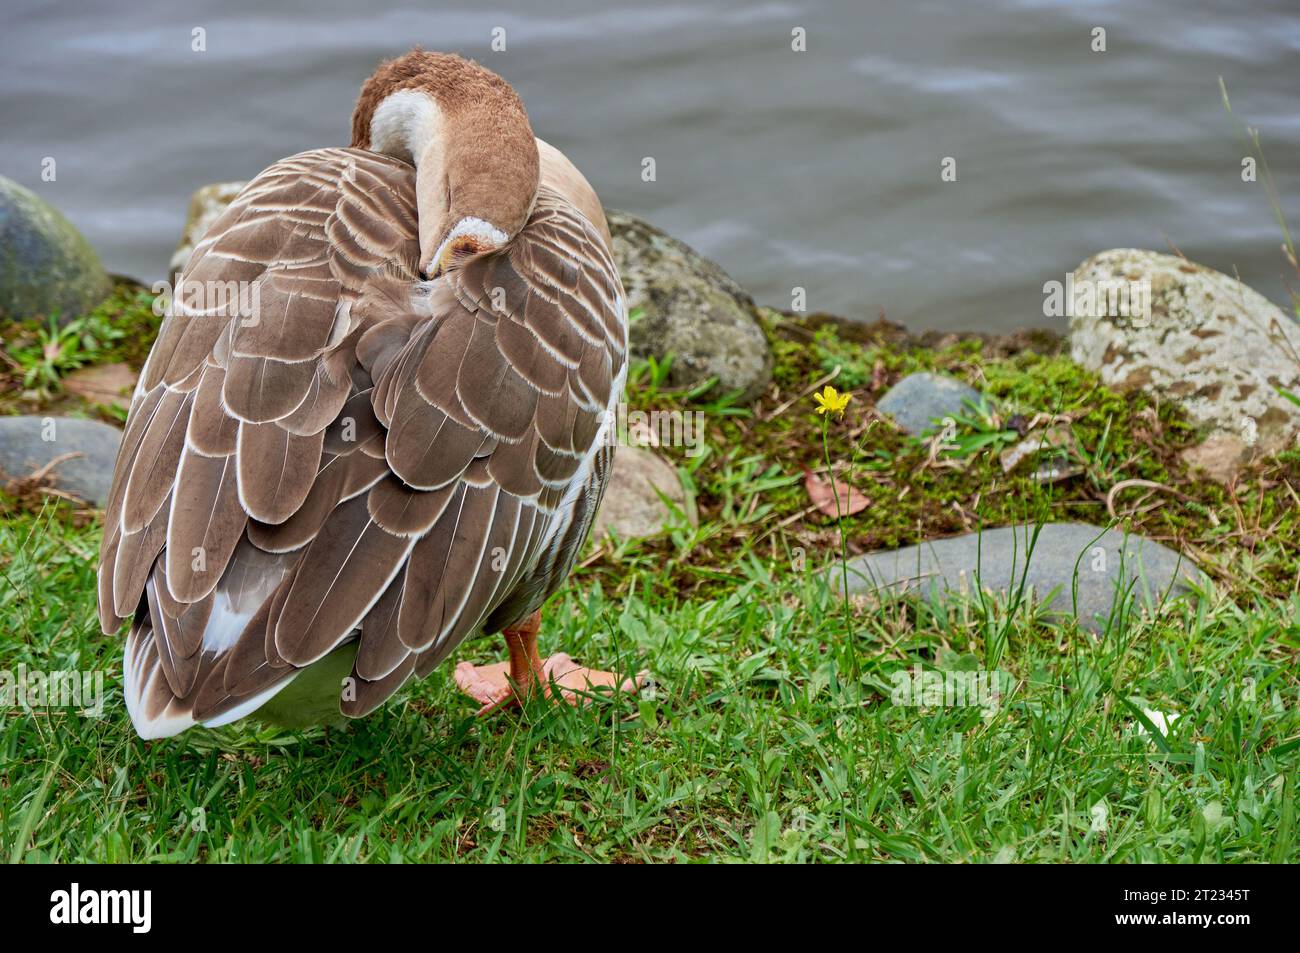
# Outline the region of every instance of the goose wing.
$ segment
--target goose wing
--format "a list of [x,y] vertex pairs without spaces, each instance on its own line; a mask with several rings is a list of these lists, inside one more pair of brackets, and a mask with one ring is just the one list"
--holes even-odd
[[132,618],[124,660],[127,702],[138,731],[146,738],[233,720],[259,707],[301,671],[346,642],[358,643],[352,675],[341,688],[341,710],[354,717],[374,709],[416,671],[425,674],[485,622],[504,625],[532,611],[568,572],[576,526],[588,520],[607,455],[598,434],[622,378],[627,320],[616,272],[601,236],[561,195],[543,187],[533,217],[512,245],[433,283],[419,283],[413,168],[374,153],[332,148],[278,162],[251,183],[195,248],[134,397],[109,501],[100,567],[100,617],[106,633]]

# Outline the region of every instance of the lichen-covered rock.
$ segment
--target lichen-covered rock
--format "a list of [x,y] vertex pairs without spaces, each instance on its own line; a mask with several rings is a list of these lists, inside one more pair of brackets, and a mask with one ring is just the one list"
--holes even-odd
[[1099,287],[1102,282],[1119,282],[1129,287],[1149,287],[1149,312],[1130,307],[1127,316],[1095,294],[1098,306],[1071,317],[1071,356],[1077,363],[1098,373],[1106,384],[1121,391],[1139,388],[1180,403],[1195,422],[1241,439],[1244,444],[1270,453],[1295,444],[1300,430],[1300,410],[1277,390],[1300,391],[1300,330],[1293,319],[1255,291],[1224,274],[1173,256],[1141,249],[1113,249],[1086,260],[1074,273],[1075,290]]
[[181,270],[189,259],[194,247],[244,187],[248,183],[241,181],[205,185],[192,194],[182,237],[171,258],[168,271],[169,279]]
[[685,514],[693,525],[696,521],[695,513],[688,503],[685,491],[674,468],[652,451],[634,446],[621,446],[616,449],[614,465],[592,532],[592,539],[599,540],[612,532],[620,538],[647,537],[656,535],[674,521],[674,514],[660,497],[661,493]]
[[21,320],[57,315],[59,323],[66,323],[91,309],[110,293],[111,281],[93,248],[68,220],[40,196],[0,175],[0,319]]
[[107,500],[122,434],[117,428],[97,421],[75,418],[28,416],[0,416],[0,485],[18,483],[40,477],[40,482],[101,507]]
[[721,392],[740,391],[744,401],[755,399],[771,379],[772,357],[751,297],[716,264],[655,227],[628,213],[606,210],[616,258],[631,311],[641,311],[629,330],[632,355],[643,358],[673,356],[668,381],[675,386],[691,386],[716,376]]

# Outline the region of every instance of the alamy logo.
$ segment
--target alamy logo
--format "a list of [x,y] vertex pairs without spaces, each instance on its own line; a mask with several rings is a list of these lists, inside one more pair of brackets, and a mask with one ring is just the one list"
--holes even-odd
[[58,670],[49,672],[29,668],[21,663],[15,671],[0,668],[0,714],[4,714],[6,709],[20,709],[30,711],[58,708],[71,708],[88,717],[101,718],[104,711],[104,674],[102,670],[92,671]]
[[893,705],[917,707],[955,707],[978,706],[989,712],[996,711],[1015,685],[1011,674],[1000,670],[984,671],[948,671],[926,670],[915,664],[910,671],[905,669],[892,672],[890,700]]
[[1151,314],[1152,292],[1150,280],[1120,278],[1076,280],[1073,274],[1067,274],[1064,283],[1052,279],[1043,285],[1044,303],[1044,316],[1054,317],[1128,318],[1133,327],[1143,327],[1149,325]]
[[51,895],[50,921],[54,924],[130,924],[134,933],[149,933],[151,926],[151,890],[82,890],[77,882],[72,882],[70,890],[55,890]]
[[607,413],[605,421],[605,438],[608,445],[615,446],[650,447],[668,446],[685,448],[687,456],[693,458],[704,452],[706,431],[704,411],[658,410],[629,410],[627,404],[621,402]]

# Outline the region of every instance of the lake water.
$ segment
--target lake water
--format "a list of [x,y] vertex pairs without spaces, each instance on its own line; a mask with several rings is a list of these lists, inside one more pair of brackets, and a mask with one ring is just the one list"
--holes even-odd
[[[8,0],[0,42],[0,172],[44,194],[84,231],[112,269],[149,280],[162,276],[195,186],[250,176],[284,154],[346,142],[356,89],[378,60],[419,44],[479,58],[520,89],[537,133],[567,152],[608,204],[640,214],[717,260],[764,303],[789,308],[793,287],[806,288],[808,307],[871,320],[880,313],[913,327],[997,330],[1026,325],[1065,326],[1043,313],[1043,289],[1097,250],[1124,245],[1179,249],[1190,258],[1240,276],[1275,301],[1285,301],[1279,231],[1262,184],[1241,181],[1245,139],[1222,105],[1217,79],[1224,76],[1238,118],[1258,127],[1287,212],[1300,225],[1300,7],[1294,0],[1067,2],[933,2],[605,3],[438,3],[437,9],[319,0],[292,13],[266,2],[105,4]],[[956,159],[956,181],[940,180],[944,157]],[[40,181],[45,156],[56,160],[56,181]],[[795,27],[806,30],[806,52],[790,49]],[[1105,29],[1106,52],[1092,51],[1095,27]],[[491,50],[494,27],[504,29],[506,51]],[[193,29],[205,30],[206,51],[192,50]],[[655,159],[655,182],[641,178],[645,157]]]

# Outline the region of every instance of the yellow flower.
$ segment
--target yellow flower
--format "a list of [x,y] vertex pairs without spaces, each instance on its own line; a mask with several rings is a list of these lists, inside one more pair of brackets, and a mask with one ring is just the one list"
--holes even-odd
[[841,417],[851,398],[851,393],[840,394],[831,385],[826,385],[822,392],[813,395],[818,404],[816,412],[822,414],[829,412],[835,413],[837,417]]

